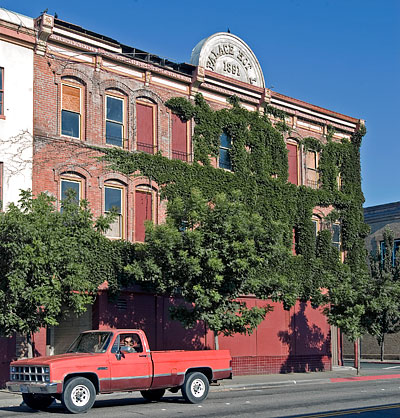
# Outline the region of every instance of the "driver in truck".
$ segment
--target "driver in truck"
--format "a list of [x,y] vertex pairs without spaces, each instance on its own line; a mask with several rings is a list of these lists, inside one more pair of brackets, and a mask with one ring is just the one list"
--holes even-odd
[[123,338],[122,342],[121,350],[131,353],[143,352],[140,340],[138,336],[133,334],[129,334]]

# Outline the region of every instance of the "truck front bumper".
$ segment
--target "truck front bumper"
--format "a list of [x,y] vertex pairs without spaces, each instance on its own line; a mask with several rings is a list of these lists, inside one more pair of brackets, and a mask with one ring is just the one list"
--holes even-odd
[[11,392],[27,393],[46,394],[53,394],[57,393],[57,383],[41,383],[25,382],[27,383],[10,381],[6,383],[7,389]]

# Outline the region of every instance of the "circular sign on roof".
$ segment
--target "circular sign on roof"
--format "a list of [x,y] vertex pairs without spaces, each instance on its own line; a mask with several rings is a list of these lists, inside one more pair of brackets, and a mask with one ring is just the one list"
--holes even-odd
[[246,43],[236,36],[230,33],[219,32],[213,35],[200,41],[192,51],[191,60],[191,64],[201,66],[210,71],[263,88],[265,87],[263,74],[259,63],[253,52]]

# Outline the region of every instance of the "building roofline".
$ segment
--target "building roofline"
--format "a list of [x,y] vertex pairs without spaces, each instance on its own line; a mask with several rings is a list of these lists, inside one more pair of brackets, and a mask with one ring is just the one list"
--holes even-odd
[[[104,43],[105,47],[109,45],[113,53],[141,61],[153,64],[159,67],[194,78],[197,66],[185,62],[181,63],[176,62],[128,45],[122,44],[118,41],[112,38],[84,28],[75,24],[58,19],[54,19],[55,27],[70,31],[98,42]],[[222,81],[254,93],[261,96],[270,97],[270,100],[266,99],[270,104],[279,106],[285,103],[305,109],[310,112],[315,112],[327,117],[327,119],[332,118],[340,120],[349,126],[358,126],[362,120],[312,104],[268,89],[264,89],[244,82],[227,77],[209,70],[204,70],[205,76],[209,78]],[[284,103],[274,102],[276,100]],[[115,51],[119,48],[120,52]]]
[[290,97],[274,91],[271,91],[271,97],[285,101],[290,103],[295,104],[308,109],[333,117],[357,124],[359,121],[359,119],[330,110],[301,100]]

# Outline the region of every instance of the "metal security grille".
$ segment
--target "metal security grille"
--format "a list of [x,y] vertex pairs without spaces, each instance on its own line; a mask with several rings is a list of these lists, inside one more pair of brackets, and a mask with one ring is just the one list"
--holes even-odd
[[50,370],[48,366],[10,366],[10,372],[11,380],[15,381],[32,382],[49,382],[50,378]]

